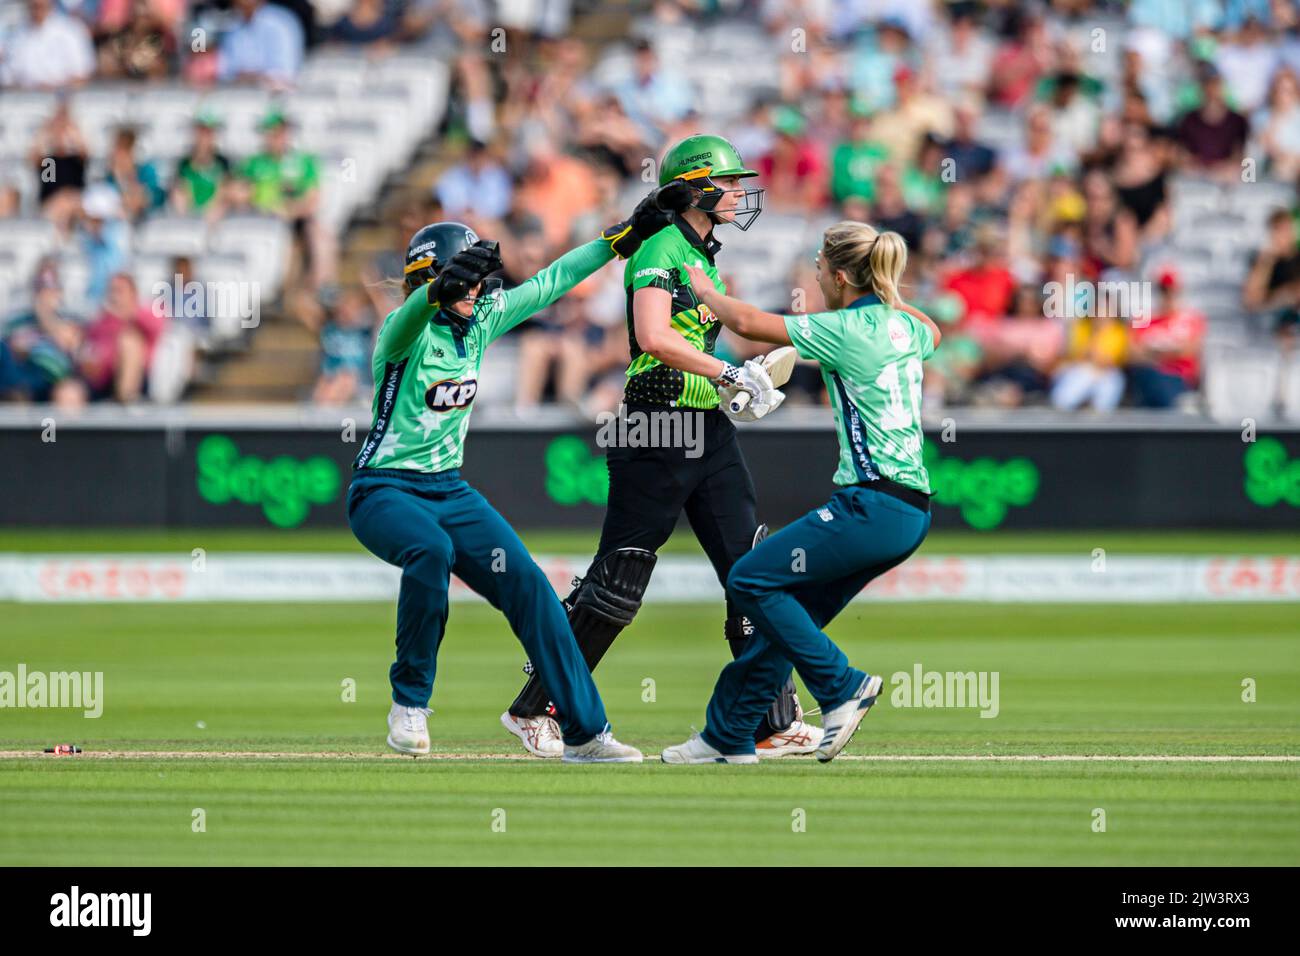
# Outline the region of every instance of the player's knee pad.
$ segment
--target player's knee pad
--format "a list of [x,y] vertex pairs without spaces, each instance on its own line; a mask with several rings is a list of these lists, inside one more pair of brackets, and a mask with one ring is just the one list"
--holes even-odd
[[569,611],[569,622],[579,647],[589,667],[594,668],[624,627],[630,624],[638,611],[657,559],[652,552],[636,548],[624,548],[613,552],[594,562],[586,577],[580,580],[565,603]]
[[570,597],[571,616],[579,614],[622,627],[629,625],[638,611],[657,559],[654,553],[637,548],[623,548],[613,552],[596,561]]

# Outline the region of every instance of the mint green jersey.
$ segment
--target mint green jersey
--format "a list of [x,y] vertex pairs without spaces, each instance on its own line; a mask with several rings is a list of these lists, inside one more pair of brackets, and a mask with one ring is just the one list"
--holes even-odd
[[429,284],[411,293],[403,305],[389,314],[380,329],[372,360],[375,387],[372,429],[353,467],[435,472],[461,467],[464,456],[464,445],[484,352],[489,343],[553,302],[614,257],[608,242],[597,240],[575,248],[519,286],[476,299],[473,319],[462,335],[450,325],[436,319],[437,310],[428,302]]
[[703,409],[718,407],[718,395],[715,387],[706,377],[670,368],[642,349],[636,339],[633,309],[634,292],[645,287],[662,288],[671,295],[670,324],[692,347],[711,355],[722,326],[715,317],[694,295],[684,265],[688,264],[703,269],[720,293],[727,291],[714,264],[714,255],[722,245],[712,238],[702,239],[688,223],[679,218],[643,243],[627,262],[624,281],[627,295],[627,322],[631,355],[625,388],[625,402]]
[[934,353],[933,335],[927,325],[906,312],[884,305],[875,295],[858,298],[849,307],[834,311],[784,317],[790,340],[802,358],[818,361],[832,403],[840,448],[839,463],[832,481],[841,486],[887,478],[928,494],[930,490],[928,474],[922,463],[923,434],[921,426],[922,362]]

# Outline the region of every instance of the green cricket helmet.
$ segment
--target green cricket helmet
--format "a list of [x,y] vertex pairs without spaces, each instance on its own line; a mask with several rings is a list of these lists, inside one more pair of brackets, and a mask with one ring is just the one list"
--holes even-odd
[[[716,180],[728,177],[748,178],[758,176],[757,171],[746,167],[736,147],[723,137],[709,134],[698,134],[679,141],[668,150],[661,164],[659,182],[661,186],[675,179],[683,179],[703,192],[695,207],[706,212],[715,223],[731,222],[743,231],[749,228],[762,210],[763,187],[746,187],[726,190]],[[725,192],[741,193],[736,209],[731,211],[732,219],[722,219],[713,211]]]

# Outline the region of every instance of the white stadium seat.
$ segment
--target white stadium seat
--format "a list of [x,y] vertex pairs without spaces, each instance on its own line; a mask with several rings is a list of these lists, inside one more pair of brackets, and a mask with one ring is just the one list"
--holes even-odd
[[150,255],[198,255],[208,247],[208,225],[202,218],[185,216],[157,215],[146,220],[137,230],[135,246],[136,253]]
[[1224,422],[1238,422],[1244,417],[1266,419],[1270,417],[1278,395],[1280,360],[1277,350],[1264,348],[1247,348],[1235,349],[1219,348],[1206,353],[1204,389],[1211,417]]

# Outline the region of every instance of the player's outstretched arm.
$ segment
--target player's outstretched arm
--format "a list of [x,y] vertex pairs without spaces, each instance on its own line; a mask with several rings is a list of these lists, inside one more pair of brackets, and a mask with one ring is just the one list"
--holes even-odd
[[379,334],[378,347],[381,355],[390,360],[398,358],[405,354],[440,309],[463,299],[479,286],[487,276],[502,268],[497,241],[480,241],[476,245],[455,254],[434,280],[411,292],[404,303],[386,320]]
[[709,278],[701,269],[688,265],[684,267],[690,278],[692,289],[697,298],[711,310],[726,327],[741,336],[752,340],[782,345],[792,345],[783,316],[763,311],[740,300],[718,292]]
[[904,302],[900,302],[899,308],[916,318],[928,327],[932,335],[934,348],[937,348],[942,337],[942,332],[936,323],[927,315],[918,309]]
[[669,224],[674,213],[680,212],[690,205],[695,193],[685,181],[676,180],[653,190],[641,200],[629,218],[605,229],[597,239],[571,250],[519,286],[502,293],[490,319],[492,338],[496,338],[554,302],[615,257],[626,259],[634,253],[642,242]]

